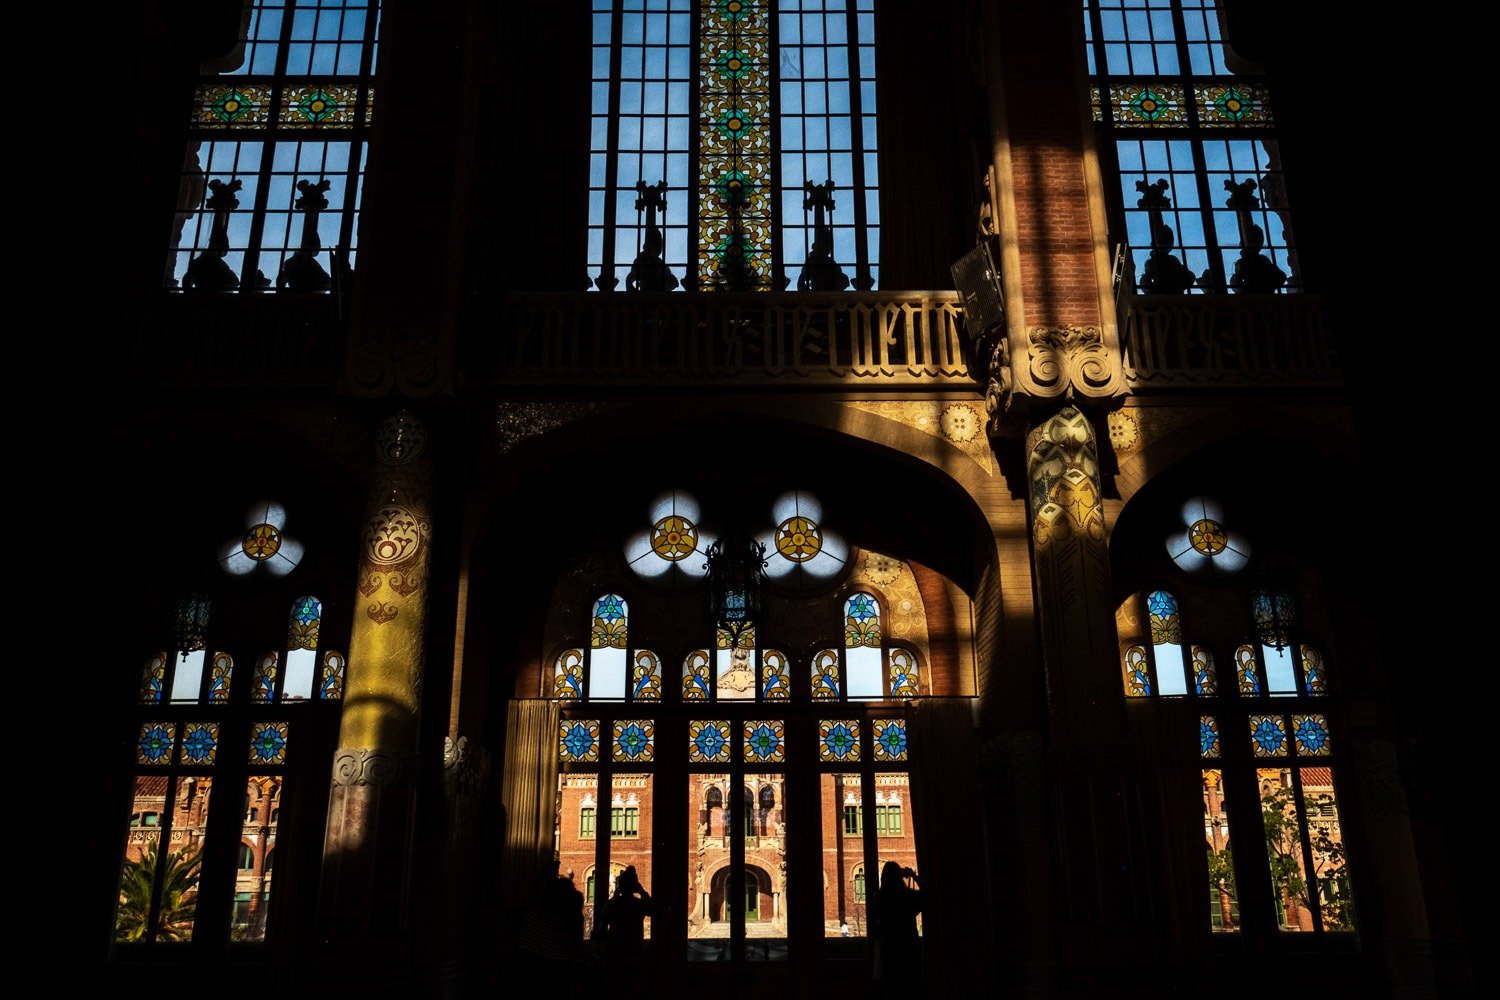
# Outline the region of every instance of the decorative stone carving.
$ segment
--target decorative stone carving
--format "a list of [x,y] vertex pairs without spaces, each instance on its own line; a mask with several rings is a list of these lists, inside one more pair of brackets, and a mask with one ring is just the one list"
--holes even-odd
[[996,471],[994,455],[985,437],[977,432],[980,420],[977,402],[948,402],[923,400],[898,402],[850,401],[846,405],[889,419],[940,438],[960,449],[988,473],[993,475]]
[[369,605],[366,610],[367,617],[378,626],[386,624],[394,620],[398,615],[398,608],[386,602],[376,602]]
[[1136,418],[1129,410],[1118,410],[1107,414],[1107,423],[1111,445],[1117,455],[1127,454],[1135,450],[1140,441],[1140,428]]
[[451,378],[448,352],[435,330],[403,328],[375,328],[364,330],[351,347],[344,377],[344,390],[357,397],[373,398],[397,392],[412,398],[422,398],[448,390]]
[[335,786],[357,786],[361,785],[382,786],[415,783],[417,771],[417,760],[414,754],[404,753],[394,753],[373,748],[340,748],[335,754],[333,770],[333,782]]
[[398,464],[413,461],[425,451],[427,436],[426,427],[408,411],[403,409],[381,422],[376,432],[376,451],[380,460],[392,464]]
[[1113,345],[1106,345],[1102,331],[1095,326],[1038,327],[1027,332],[1028,350],[1025,376],[1016,390],[1031,396],[1046,398],[1108,398],[1125,394],[1127,390],[1118,351]]

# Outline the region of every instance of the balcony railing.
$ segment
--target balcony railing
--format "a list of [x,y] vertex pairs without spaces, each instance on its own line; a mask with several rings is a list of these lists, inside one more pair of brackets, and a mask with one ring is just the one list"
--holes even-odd
[[946,292],[633,294],[515,295],[503,305],[488,380],[497,385],[560,383],[572,385],[706,385],[734,381],[737,386],[770,386],[973,387],[964,351],[962,312],[956,292]]
[[1160,389],[1194,389],[1227,385],[1248,388],[1304,388],[1340,386],[1342,379],[1333,336],[1327,327],[1325,301],[1320,296],[1303,294],[1122,296],[1120,315],[1126,379],[1133,391]]

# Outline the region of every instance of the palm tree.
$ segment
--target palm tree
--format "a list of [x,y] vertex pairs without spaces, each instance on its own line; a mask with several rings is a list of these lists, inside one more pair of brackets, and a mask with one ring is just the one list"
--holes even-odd
[[148,922],[153,888],[159,866],[164,872],[155,938],[159,941],[186,941],[191,939],[202,856],[200,846],[190,846],[161,857],[159,840],[151,840],[138,860],[126,860],[123,867],[116,923],[115,939],[119,942],[138,942],[148,939]]

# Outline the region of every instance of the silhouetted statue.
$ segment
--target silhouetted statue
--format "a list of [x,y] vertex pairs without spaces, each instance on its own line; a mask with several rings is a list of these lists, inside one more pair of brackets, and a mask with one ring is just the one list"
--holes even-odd
[[1261,207],[1255,194],[1256,184],[1254,180],[1248,179],[1238,184],[1227,178],[1223,186],[1231,193],[1225,204],[1236,212],[1242,248],[1229,283],[1234,291],[1257,293],[1274,292],[1285,284],[1287,277],[1262,251],[1265,243],[1264,230],[1253,221],[1252,212]]
[[1186,265],[1171,252],[1175,242],[1175,232],[1164,222],[1164,210],[1172,207],[1167,195],[1168,183],[1163,177],[1153,184],[1143,180],[1136,180],[1135,187],[1142,195],[1137,206],[1148,211],[1151,236],[1151,251],[1146,262],[1143,275],[1138,284],[1143,292],[1182,294],[1196,282],[1194,276]]
[[658,210],[665,216],[667,183],[663,180],[654,185],[647,185],[643,180],[636,183],[638,195],[635,205],[637,212],[646,211],[645,233],[642,245],[626,278],[626,286],[629,291],[666,292],[678,287],[679,282],[663,261],[664,235],[658,224]]
[[277,282],[278,288],[287,288],[293,291],[326,291],[331,285],[331,277],[318,261],[317,257],[322,248],[317,228],[320,213],[329,207],[326,193],[330,187],[330,181],[325,178],[314,184],[306,180],[299,180],[296,186],[301,195],[294,204],[294,209],[304,214],[300,247],[284,261]]
[[837,184],[830,180],[821,185],[816,185],[809,181],[805,183],[804,211],[814,210],[814,236],[797,286],[799,291],[842,291],[850,285],[849,279],[836,262],[833,252],[833,236],[829,220],[835,205],[832,195]]
[[242,180],[232,179],[227,182],[215,179],[207,183],[211,193],[204,206],[212,213],[210,236],[206,249],[190,262],[185,272],[183,282],[185,287],[209,291],[231,291],[239,288],[239,278],[224,260],[229,248],[227,231],[229,215],[239,204],[236,194],[242,189]]
[[920,881],[914,870],[900,866],[896,861],[887,861],[882,868],[877,898],[877,996],[906,999],[922,995],[920,939],[918,933],[916,919],[922,908]]

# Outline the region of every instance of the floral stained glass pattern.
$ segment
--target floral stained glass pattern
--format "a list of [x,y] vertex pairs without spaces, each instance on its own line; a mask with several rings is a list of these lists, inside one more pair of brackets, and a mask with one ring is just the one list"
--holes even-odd
[[1218,695],[1217,677],[1212,654],[1206,647],[1194,645],[1191,650],[1195,694],[1201,697],[1213,697]]
[[1295,738],[1295,748],[1298,755],[1326,756],[1330,753],[1329,734],[1326,718],[1320,714],[1310,714],[1293,716],[1292,732]]
[[761,677],[761,701],[784,701],[790,699],[790,688],[789,665],[786,657],[780,650],[766,650],[762,656]]
[[195,96],[192,122],[196,127],[220,129],[247,128],[262,128],[266,123],[270,105],[270,87],[244,84],[226,85],[218,84],[207,84],[198,86]]
[[1248,645],[1242,645],[1235,650],[1236,671],[1239,693],[1244,696],[1258,696],[1261,692],[1261,688],[1254,649]]
[[1177,602],[1171,594],[1164,591],[1154,591],[1148,597],[1148,609],[1150,617],[1151,640],[1153,645],[1181,643],[1181,622]]
[[582,649],[568,649],[560,654],[556,660],[552,698],[563,701],[580,700],[583,695],[583,670],[584,654]]
[[772,217],[769,17],[765,0],[730,0],[701,7],[699,49],[698,276],[702,289],[769,290],[772,284],[771,231]]
[[319,689],[319,697],[328,700],[341,700],[343,696],[346,659],[339,651],[329,651],[324,654],[322,671]]
[[254,725],[250,745],[249,762],[259,765],[277,765],[285,763],[289,724],[285,722],[261,722]]
[[858,761],[860,756],[859,737],[859,726],[857,720],[821,720],[819,726],[819,750],[820,760],[827,762],[835,762]]
[[651,549],[662,559],[674,562],[684,559],[696,550],[698,539],[698,531],[693,522],[685,517],[673,514],[664,517],[657,521],[653,527],[651,539]]
[[1175,564],[1185,572],[1196,575],[1231,576],[1242,570],[1249,562],[1251,547],[1247,539],[1227,527],[1225,510],[1218,501],[1206,496],[1194,496],[1185,501],[1180,511],[1178,526],[1166,537],[1166,549]]
[[857,593],[848,599],[845,606],[845,647],[858,647],[862,646],[877,647],[881,646],[881,633],[879,607],[872,595],[865,593]]
[[150,657],[143,671],[139,700],[142,704],[159,704],[163,696],[167,659],[166,652],[157,652]]
[[591,644],[593,648],[626,648],[628,641],[628,607],[625,601],[617,595],[609,594],[599,599],[596,604],[591,635]]
[[177,725],[173,722],[150,722],[142,724],[137,741],[136,763],[148,765],[169,763],[176,737]]
[[209,683],[208,699],[209,703],[227,703],[230,695],[233,664],[232,657],[226,652],[216,652],[212,661]]
[[744,758],[748,763],[778,763],[785,760],[784,725],[780,720],[766,720],[744,722]]
[[877,719],[873,721],[874,745],[874,757],[876,761],[884,762],[893,761],[903,761],[907,759],[908,747],[907,729],[905,721],[900,719]]
[[837,652],[832,650],[822,650],[815,656],[812,671],[812,697],[816,700],[837,700],[839,696],[839,657]]
[[729,740],[730,734],[729,723],[725,720],[692,720],[689,726],[689,763],[710,764],[727,763],[730,757]]
[[1287,755],[1287,736],[1284,718],[1277,716],[1250,716],[1249,725],[1255,757],[1282,757]]
[[1200,123],[1206,126],[1270,125],[1272,120],[1268,88],[1256,85],[1237,82],[1233,84],[1197,88],[1195,92],[1195,106]]
[[809,518],[797,516],[786,520],[778,526],[776,534],[776,547],[779,554],[790,561],[798,563],[807,561],[815,557],[822,550],[822,534],[817,524]]
[[635,701],[659,701],[661,697],[661,671],[659,658],[653,652],[642,650],[635,653],[632,681],[631,699]]
[[1310,695],[1327,695],[1327,677],[1322,656],[1316,649],[1308,646],[1301,646],[1301,660],[1306,693]]
[[694,650],[685,658],[683,668],[683,698],[687,701],[706,701],[710,699],[711,690],[710,657],[707,650]]
[[1201,716],[1200,721],[1200,755],[1205,758],[1218,758],[1220,754],[1220,740],[1216,718],[1211,716]]
[[599,720],[565,720],[560,723],[559,736],[559,758],[563,763],[594,762],[599,759],[600,725]]
[[214,763],[217,755],[219,728],[218,723],[208,722],[187,723],[184,728],[181,750],[181,762],[185,764],[198,765],[208,765]]
[[258,703],[269,703],[274,700],[278,673],[279,654],[272,652],[264,654],[258,661],[252,679],[252,700]]
[[1126,649],[1124,656],[1124,681],[1126,696],[1131,697],[1149,697],[1152,692],[1146,649],[1139,645],[1132,645]]
[[1164,128],[1182,128],[1188,125],[1186,98],[1182,86],[1157,83],[1124,85],[1108,88],[1111,112],[1116,126],[1140,126]]
[[357,88],[324,83],[307,86],[287,88],[278,110],[279,122],[283,127],[305,129],[352,129],[356,121]]
[[613,759],[617,761],[648,762],[654,758],[654,723],[650,720],[624,720],[614,723],[612,745]]
[[914,654],[907,650],[898,648],[890,650],[889,659],[889,671],[890,693],[893,698],[907,699],[916,697],[919,692],[917,664]]
[[302,649],[316,650],[318,645],[322,606],[321,602],[314,596],[302,596],[295,601],[292,608],[287,645],[288,650]]

